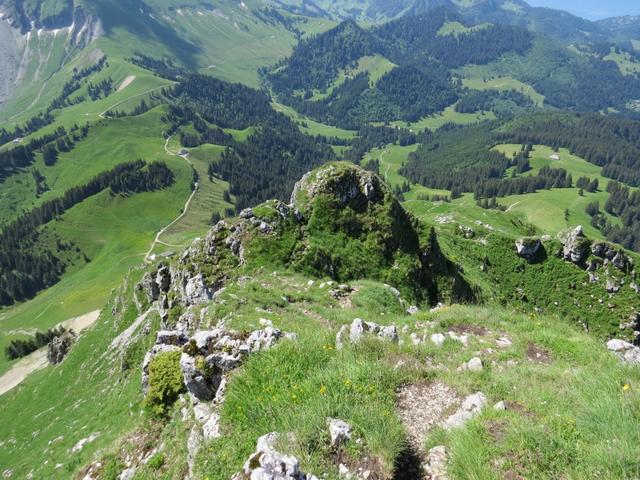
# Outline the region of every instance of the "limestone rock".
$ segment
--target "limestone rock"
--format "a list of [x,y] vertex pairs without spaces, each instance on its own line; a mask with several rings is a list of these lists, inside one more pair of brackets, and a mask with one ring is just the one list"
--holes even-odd
[[474,372],[479,372],[483,370],[483,365],[482,360],[478,357],[474,357],[468,361],[466,365],[467,369],[468,370]]
[[352,430],[351,426],[347,423],[339,419],[329,418],[328,422],[332,448],[336,448],[348,442],[351,438],[351,434]]
[[182,371],[185,386],[190,394],[199,400],[210,400],[214,397],[216,389],[208,372],[204,371],[196,365],[196,358],[184,353],[182,353],[180,360],[180,367]]
[[606,346],[608,350],[615,353],[620,359],[624,363],[632,365],[640,365],[640,348],[626,341],[618,339],[613,339],[608,341]]
[[515,241],[516,249],[518,256],[519,256],[530,262],[534,260],[542,245],[540,239],[536,238],[522,238]]
[[184,288],[185,298],[185,303],[188,305],[196,305],[208,302],[212,299],[213,293],[204,283],[204,278],[202,274],[197,274],[196,276],[189,278]]
[[493,409],[496,411],[505,411],[507,408],[506,404],[504,401],[500,401],[495,404],[494,403]]
[[486,397],[482,392],[478,392],[469,396],[464,399],[460,408],[455,413],[450,416],[441,424],[444,429],[449,430],[462,427],[465,423],[481,413],[481,411],[485,408],[487,401]]
[[430,449],[428,453],[427,474],[431,480],[448,480],[447,469],[446,471],[447,455],[446,446],[437,446]]
[[430,339],[435,345],[439,347],[443,345],[446,339],[445,335],[444,335],[440,333],[436,333],[431,335]]
[[563,258],[574,263],[579,264],[583,263],[589,255],[591,245],[589,240],[584,237],[583,228],[579,226],[560,235],[560,240],[563,245],[562,254]]
[[273,432],[262,437],[258,440],[255,453],[251,455],[244,465],[243,470],[232,477],[232,480],[318,480],[315,476],[301,472],[298,459],[294,456],[283,454],[276,449],[276,444],[279,437],[278,433]]

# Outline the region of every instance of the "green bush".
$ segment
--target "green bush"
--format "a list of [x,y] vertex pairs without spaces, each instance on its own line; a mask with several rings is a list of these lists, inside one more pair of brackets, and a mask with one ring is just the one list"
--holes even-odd
[[145,406],[148,412],[155,416],[164,416],[167,412],[168,408],[177,400],[179,394],[184,391],[183,377],[180,366],[181,351],[175,351],[158,354],[149,364],[149,390],[145,402]]
[[165,461],[165,457],[163,453],[159,452],[158,452],[150,458],[147,464],[148,467],[153,470],[157,470],[159,469],[164,465]]

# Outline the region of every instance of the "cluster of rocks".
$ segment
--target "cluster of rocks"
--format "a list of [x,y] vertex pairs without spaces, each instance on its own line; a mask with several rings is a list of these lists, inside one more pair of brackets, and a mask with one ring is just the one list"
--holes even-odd
[[204,401],[213,400],[226,373],[238,367],[248,355],[270,348],[281,338],[285,337],[292,338],[291,334],[285,334],[278,329],[270,326],[247,334],[231,331],[222,326],[211,330],[197,332],[190,338],[180,331],[161,331],[157,333],[156,343],[145,356],[143,363],[142,387],[145,394],[148,389],[148,368],[154,357],[163,352],[182,351],[180,365],[183,375],[185,386],[187,390],[193,398]]
[[560,255],[567,260],[584,267],[591,272],[597,271],[598,267],[611,265],[621,271],[626,272],[633,266],[633,259],[626,254],[624,250],[608,242],[600,241],[593,242],[585,237],[582,226],[578,226],[559,235],[559,239],[563,245]]
[[371,322],[364,321],[356,317],[350,325],[343,325],[338,332],[336,338],[336,348],[341,349],[344,345],[345,338],[348,334],[348,341],[353,344],[360,343],[366,334],[388,341],[397,342],[399,339],[397,328],[395,325],[384,326]]
[[251,208],[242,211],[238,220],[231,225],[224,220],[219,221],[207,234],[204,238],[198,238],[185,250],[178,260],[170,265],[162,264],[147,272],[137,286],[138,292],[142,292],[149,303],[157,302],[163,321],[167,320],[170,309],[178,304],[185,308],[206,303],[214,299],[222,289],[226,280],[226,273],[221,272],[216,275],[205,275],[203,266],[219,264],[222,258],[231,258],[239,265],[244,263],[244,252],[246,239],[253,237],[246,232],[253,231],[263,235],[269,235],[276,231],[280,223],[288,217],[300,222],[303,218],[299,211],[279,201],[269,202],[275,213],[274,218],[258,217]]
[[[259,438],[256,445],[256,450],[245,463],[242,470],[234,475],[231,480],[317,480],[317,476],[300,471],[299,460],[294,456],[285,454],[279,451],[278,444],[282,439],[281,435],[276,432],[271,432]],[[340,419],[328,418],[327,422],[330,436],[330,446],[335,451],[344,446],[352,437],[352,426]],[[344,478],[354,478],[345,465],[341,464],[339,470]],[[289,434],[288,438],[292,441],[293,435]]]
[[476,233],[474,229],[470,227],[461,224],[459,225],[458,226],[458,230],[460,234],[461,235],[466,239],[473,239],[476,235]]
[[299,461],[296,457],[282,453],[276,448],[280,437],[277,432],[272,432],[259,438],[256,445],[256,450],[245,463],[241,472],[236,473],[231,480],[317,480],[316,476],[309,474],[300,471]]
[[213,284],[209,284],[202,273],[191,273],[189,269],[178,266],[159,265],[155,270],[146,272],[137,288],[145,294],[149,303],[157,302],[157,306],[164,324],[167,323],[170,309],[177,305],[188,307],[202,304],[211,301],[216,293],[222,290],[223,282],[221,278]]
[[624,363],[632,365],[640,365],[640,348],[626,341],[618,339],[613,339],[608,341],[606,345],[608,350],[615,353],[620,359]]
[[69,330],[59,336],[54,337],[48,345],[47,350],[47,358],[50,364],[60,364],[64,358],[71,348],[71,347],[76,340],[76,334],[71,330]]
[[[439,347],[443,346],[447,338],[460,342],[463,346],[468,347],[469,337],[466,333],[460,334],[450,331],[452,332],[441,333],[437,333],[431,334],[429,338],[432,343]],[[419,345],[425,341],[425,336],[419,336],[413,332],[410,336],[411,340],[414,345]]]

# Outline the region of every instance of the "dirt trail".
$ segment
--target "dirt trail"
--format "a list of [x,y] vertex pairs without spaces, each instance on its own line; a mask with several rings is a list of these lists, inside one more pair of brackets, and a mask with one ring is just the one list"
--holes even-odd
[[[186,202],[181,214],[177,217],[169,224],[161,229],[157,234],[151,246],[144,256],[146,262],[150,261],[150,257],[153,250],[158,243],[165,245],[169,245],[159,240],[163,233],[175,224],[185,216],[192,201],[199,188],[199,183],[195,182],[193,191]],[[166,139],[164,147],[167,154],[173,156],[178,156],[182,158],[193,168],[193,164],[188,158],[188,153],[181,154],[170,151],[168,146],[171,136]]]
[[[35,371],[42,369],[48,365],[47,356],[47,348],[43,347],[18,361],[10,370],[0,377],[0,396],[18,385],[30,374]],[[78,334],[93,324],[99,318],[100,310],[95,310],[86,314],[66,320],[56,326],[62,326],[68,329],[72,329]]]

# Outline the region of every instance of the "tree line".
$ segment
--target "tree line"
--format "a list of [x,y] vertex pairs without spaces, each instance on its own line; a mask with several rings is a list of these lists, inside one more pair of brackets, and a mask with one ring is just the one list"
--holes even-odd
[[610,221],[608,217],[601,210],[598,202],[587,204],[586,211],[592,218],[591,222],[593,226],[601,230],[607,239],[640,253],[640,191],[634,190],[618,182],[612,181],[606,186],[610,196],[604,206],[604,211],[620,220],[619,224]]
[[56,328],[47,330],[46,332],[37,331],[32,337],[25,339],[16,339],[11,341],[9,345],[5,349],[5,355],[8,360],[13,360],[24,357],[37,350],[49,344],[52,340],[65,334],[68,330],[62,326]]

